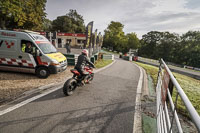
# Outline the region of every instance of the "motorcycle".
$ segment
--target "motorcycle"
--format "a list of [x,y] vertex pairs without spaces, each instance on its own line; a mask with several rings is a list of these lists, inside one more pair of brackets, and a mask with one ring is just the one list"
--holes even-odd
[[89,66],[85,66],[85,68],[84,69],[86,73],[85,76],[83,76],[77,71],[79,70],[73,69],[69,70],[73,73],[73,77],[67,80],[64,84],[63,89],[63,93],[67,96],[68,96],[72,95],[74,90],[78,87],[83,86],[83,85],[91,83],[91,81],[92,81],[94,77],[93,68]]

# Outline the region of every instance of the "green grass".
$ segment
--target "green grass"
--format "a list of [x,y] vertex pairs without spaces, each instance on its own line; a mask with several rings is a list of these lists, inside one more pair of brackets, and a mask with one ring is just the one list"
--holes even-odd
[[155,87],[157,83],[155,82],[157,82],[158,70],[159,70],[158,67],[157,67],[150,65],[145,64],[137,62],[134,62],[137,64],[142,67],[146,70],[147,74],[151,75],[151,76],[153,79],[154,87]]
[[[176,77],[176,78],[178,82],[193,105],[194,107],[197,111],[200,116],[200,80],[195,79],[187,76],[175,73],[172,74]],[[180,96],[178,99],[178,109],[181,109],[178,111],[182,112],[182,114],[188,115],[188,113],[186,113],[186,109],[183,102],[182,103]],[[176,89],[173,90],[175,90],[173,94],[173,99],[175,99],[175,94],[177,93]]]
[[96,68],[101,68],[113,62],[111,61],[113,60],[105,60],[99,59],[101,60],[97,60],[95,64]]
[[[180,85],[191,102],[197,111],[200,116],[200,80],[195,79],[181,74],[175,73],[173,73],[174,76]],[[147,73],[151,75],[154,81],[154,85],[156,86],[157,77],[158,71],[158,67],[153,67],[155,66],[147,65],[142,63],[138,63],[138,62],[136,63],[145,69]],[[179,96],[177,104],[177,107],[178,111],[187,116],[188,116],[188,113],[185,112],[187,112],[183,102],[181,100],[180,96]],[[173,100],[175,100],[176,94],[177,92],[175,88],[174,89],[172,96]]]
[[156,119],[149,116],[143,113],[142,114],[142,124],[143,132],[146,133],[156,133]]

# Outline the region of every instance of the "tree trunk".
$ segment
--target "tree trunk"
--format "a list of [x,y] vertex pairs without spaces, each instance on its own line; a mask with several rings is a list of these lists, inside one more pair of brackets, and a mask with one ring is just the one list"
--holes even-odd
[[2,17],[0,20],[0,29],[6,29],[5,25],[5,21]]

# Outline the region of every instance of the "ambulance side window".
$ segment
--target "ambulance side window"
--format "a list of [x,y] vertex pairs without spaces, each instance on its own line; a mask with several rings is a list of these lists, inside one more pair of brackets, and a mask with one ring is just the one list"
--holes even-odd
[[21,51],[25,53],[29,53],[30,54],[35,55],[36,51],[36,47],[34,46],[32,42],[25,40],[21,40]]

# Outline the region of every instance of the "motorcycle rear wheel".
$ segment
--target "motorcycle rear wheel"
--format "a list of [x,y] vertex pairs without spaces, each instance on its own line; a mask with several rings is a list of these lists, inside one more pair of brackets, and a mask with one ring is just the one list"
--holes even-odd
[[72,95],[74,90],[76,89],[77,85],[77,81],[75,79],[71,78],[72,79],[68,79],[65,83],[63,87],[63,93],[67,96],[68,96]]

